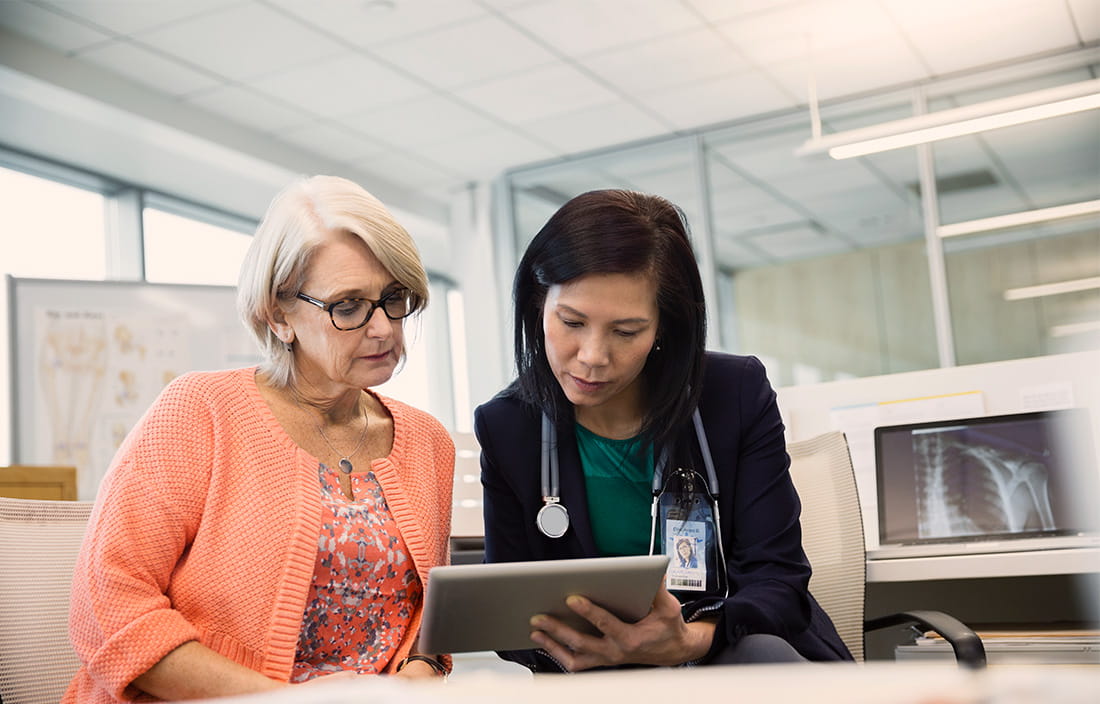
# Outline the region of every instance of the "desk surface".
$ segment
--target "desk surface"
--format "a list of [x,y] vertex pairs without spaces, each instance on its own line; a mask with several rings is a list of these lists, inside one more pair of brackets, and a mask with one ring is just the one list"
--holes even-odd
[[1077,548],[929,557],[882,559],[868,559],[866,563],[867,582],[919,581],[933,579],[963,579],[993,577],[1009,577],[1057,574],[1100,574],[1100,547]]
[[390,677],[368,677],[297,686],[269,694],[211,700],[210,704],[248,703],[281,704],[474,704],[589,704],[621,701],[626,694],[631,704],[665,704],[693,699],[697,701],[765,701],[769,704],[841,704],[1032,704],[1094,704],[1100,687],[1100,667],[993,667],[973,673],[951,664],[911,663],[868,663],[864,664],[815,664],[740,666],[600,672],[566,676],[476,671],[454,676],[448,681],[406,681]]

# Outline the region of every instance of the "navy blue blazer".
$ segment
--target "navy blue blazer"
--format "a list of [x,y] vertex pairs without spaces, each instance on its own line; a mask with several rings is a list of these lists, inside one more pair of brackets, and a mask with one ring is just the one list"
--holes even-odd
[[[708,597],[684,603],[684,618],[690,620],[700,611],[718,610],[719,619],[711,656],[748,633],[768,633],[784,638],[809,660],[820,661],[853,659],[828,618],[809,592],[810,566],[801,545],[800,502],[790,478],[782,424],[774,392],[767,379],[763,365],[756,358],[709,352],[706,356],[699,408],[718,478],[721,531],[730,591],[728,598]],[[519,399],[513,385],[475,410],[475,432],[480,443],[484,505],[486,562],[599,557],[591,529],[582,469],[574,432],[559,430],[560,497],[572,520],[566,534],[560,539],[547,538],[536,528],[535,517],[541,506],[540,448],[541,412]],[[694,467],[705,477],[704,462],[690,422],[671,452],[677,466]],[[502,656],[541,672],[561,669],[538,650],[502,652]]]

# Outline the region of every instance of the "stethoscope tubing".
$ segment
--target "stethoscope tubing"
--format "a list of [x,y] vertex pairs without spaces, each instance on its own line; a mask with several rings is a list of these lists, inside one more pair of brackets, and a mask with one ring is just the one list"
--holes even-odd
[[[543,413],[541,421],[541,455],[540,460],[541,490],[544,507],[554,504],[564,508],[560,501],[557,430],[547,414]],[[716,471],[699,410],[695,409],[692,415],[693,426],[703,459],[706,472],[706,488],[716,507],[719,489]],[[653,496],[658,496],[663,488],[665,469],[668,463],[668,455],[667,448],[663,448],[655,467],[652,486]],[[539,529],[545,533],[542,523],[538,522]]]

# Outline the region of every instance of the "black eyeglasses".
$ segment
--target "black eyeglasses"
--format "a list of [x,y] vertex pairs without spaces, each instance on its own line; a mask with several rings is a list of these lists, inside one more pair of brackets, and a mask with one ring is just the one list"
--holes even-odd
[[346,331],[358,329],[367,323],[379,307],[390,320],[400,320],[415,312],[419,306],[419,298],[408,289],[400,288],[387,293],[377,300],[362,298],[354,298],[328,303],[299,292],[295,297],[318,307],[327,312],[334,327],[339,330]]

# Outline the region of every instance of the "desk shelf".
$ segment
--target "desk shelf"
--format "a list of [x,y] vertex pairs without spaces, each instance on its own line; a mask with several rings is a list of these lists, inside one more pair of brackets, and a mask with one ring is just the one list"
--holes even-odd
[[886,559],[868,559],[867,564],[867,582],[906,582],[932,580],[1067,574],[1100,574],[1100,547],[1088,547],[988,554]]

